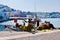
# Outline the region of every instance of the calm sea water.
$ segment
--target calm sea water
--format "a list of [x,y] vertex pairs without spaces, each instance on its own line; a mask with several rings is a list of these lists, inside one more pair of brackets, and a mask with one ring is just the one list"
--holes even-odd
[[0,25],[0,31],[5,31],[5,27],[2,25]]

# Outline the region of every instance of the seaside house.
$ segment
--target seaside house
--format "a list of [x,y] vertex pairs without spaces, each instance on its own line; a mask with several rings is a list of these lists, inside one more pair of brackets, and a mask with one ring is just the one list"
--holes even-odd
[[6,14],[6,12],[0,12],[0,21],[8,20],[8,18]]

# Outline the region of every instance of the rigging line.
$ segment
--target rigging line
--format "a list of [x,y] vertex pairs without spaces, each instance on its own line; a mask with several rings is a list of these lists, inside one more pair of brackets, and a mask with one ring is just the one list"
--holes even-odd
[[37,18],[37,13],[36,10],[37,12],[36,5],[36,0],[34,0],[34,6],[35,14],[35,18]]

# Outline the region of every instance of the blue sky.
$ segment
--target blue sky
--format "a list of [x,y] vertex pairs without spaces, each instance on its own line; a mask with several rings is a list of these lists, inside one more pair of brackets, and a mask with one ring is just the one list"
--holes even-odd
[[6,5],[12,8],[19,10],[25,11],[29,11],[34,12],[34,11],[39,12],[54,12],[52,11],[56,12],[60,12],[60,0],[0,0],[0,4]]

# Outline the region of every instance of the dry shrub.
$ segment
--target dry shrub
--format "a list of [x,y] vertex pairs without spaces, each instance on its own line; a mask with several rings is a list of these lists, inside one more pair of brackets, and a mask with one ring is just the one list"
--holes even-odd
[[25,31],[27,30],[27,27],[26,26],[22,26],[21,25],[20,30]]
[[49,29],[52,27],[45,25],[43,25],[42,24],[36,28],[38,30]]
[[29,23],[27,27],[27,31],[31,32],[31,29],[34,29],[34,27],[33,23]]

